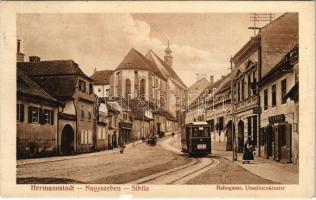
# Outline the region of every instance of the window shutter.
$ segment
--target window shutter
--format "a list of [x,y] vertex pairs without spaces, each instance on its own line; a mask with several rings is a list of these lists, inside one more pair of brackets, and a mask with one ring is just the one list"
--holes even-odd
[[24,122],[24,104],[20,104],[20,122]]
[[54,110],[49,111],[51,112],[51,125],[54,125]]
[[32,110],[33,110],[31,106],[29,106],[28,109],[28,123],[32,123]]

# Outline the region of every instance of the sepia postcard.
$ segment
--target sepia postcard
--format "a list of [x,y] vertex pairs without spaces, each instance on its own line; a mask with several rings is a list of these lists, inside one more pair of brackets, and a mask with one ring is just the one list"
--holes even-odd
[[192,2],[188,1],[86,2],[0,2],[0,64],[1,126],[0,151],[1,168],[0,195],[7,197],[22,196],[37,197],[41,196],[68,197],[104,197],[117,198],[123,195],[130,195],[134,198],[210,198],[221,197],[266,198],[287,197],[310,198],[315,195],[315,2],[242,2],[216,1]]

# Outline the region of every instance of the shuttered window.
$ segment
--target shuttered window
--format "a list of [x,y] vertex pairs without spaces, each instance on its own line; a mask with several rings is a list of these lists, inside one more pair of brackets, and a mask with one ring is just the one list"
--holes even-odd
[[16,116],[17,114],[17,121],[19,122],[23,122],[24,120],[24,104],[17,104],[17,111],[16,109],[17,113]]
[[281,81],[281,100],[282,104],[285,104],[286,103],[286,99],[283,97],[286,95],[287,85],[286,79],[285,79]]
[[276,85],[272,85],[272,107],[275,107],[276,105]]

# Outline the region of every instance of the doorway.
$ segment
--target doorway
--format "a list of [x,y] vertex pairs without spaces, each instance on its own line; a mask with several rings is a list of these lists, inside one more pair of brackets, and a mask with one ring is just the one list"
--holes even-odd
[[68,124],[63,128],[62,132],[61,141],[61,154],[64,155],[72,155],[74,152],[74,132],[72,127]]
[[244,123],[241,119],[238,124],[238,152],[241,153],[243,152],[244,140]]

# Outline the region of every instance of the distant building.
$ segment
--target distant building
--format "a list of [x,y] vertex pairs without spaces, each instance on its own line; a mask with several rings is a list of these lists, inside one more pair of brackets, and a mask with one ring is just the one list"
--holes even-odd
[[188,106],[193,102],[200,96],[201,92],[205,90],[209,84],[213,84],[213,79],[212,81],[213,76],[211,76],[211,82],[204,78],[200,79],[197,81],[191,86],[186,90],[186,99],[184,103]]
[[57,155],[59,145],[58,143],[59,139],[57,135],[58,131],[58,124],[57,120],[58,108],[62,104],[57,100],[46,92],[35,82],[30,79],[23,71],[18,68],[17,71],[17,132],[17,158],[41,157],[44,156]]
[[110,78],[113,73],[113,70],[104,70],[100,71],[94,71],[94,74],[90,77],[93,81],[94,93],[99,97],[108,97],[110,94]]
[[39,85],[49,94],[61,102],[63,106],[59,108],[58,115],[58,129],[57,133],[58,141],[58,151],[63,155],[84,152],[89,152],[95,149],[94,135],[95,129],[95,105],[94,107],[95,96],[93,92],[93,87],[92,80],[83,73],[79,67],[78,64],[71,60],[63,60],[41,61],[39,57],[31,56],[29,62],[18,62],[17,67],[29,76],[34,81]]
[[108,108],[106,103],[106,99],[101,97],[102,98],[98,98],[96,106],[97,106],[96,111],[96,142],[95,147],[96,145],[96,150],[102,150],[109,149],[111,145],[110,145],[112,141],[110,140],[112,139],[110,136],[108,127],[109,123],[109,113]]

